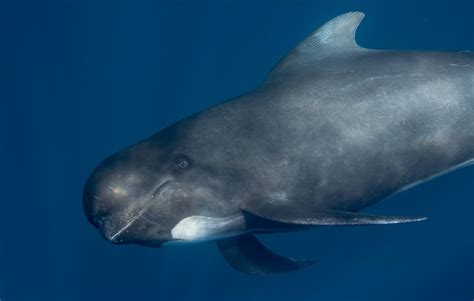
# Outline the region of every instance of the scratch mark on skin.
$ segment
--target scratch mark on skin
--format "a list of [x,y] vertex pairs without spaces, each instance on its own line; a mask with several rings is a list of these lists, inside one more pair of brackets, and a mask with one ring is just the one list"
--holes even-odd
[[142,216],[145,211],[146,208],[141,208],[143,209],[139,211],[137,215],[132,218],[128,223],[113,235],[112,235],[110,239],[111,241],[115,241],[116,236],[117,237],[130,227],[136,220]]
[[[110,238],[111,241],[113,241],[125,231],[137,220],[141,217],[142,217],[145,212],[148,208],[150,206],[145,205],[136,215],[132,217],[128,223],[120,229],[113,235]],[[154,199],[156,197],[154,196],[160,197],[164,189],[165,185],[171,181],[167,180],[157,188],[150,198],[150,201]]]
[[469,67],[472,65],[468,64],[450,64],[450,66],[459,67]]
[[420,73],[411,73],[409,74],[395,74],[383,75],[366,78],[357,82],[349,84],[342,88],[340,89],[343,90],[349,88],[350,88],[355,85],[361,85],[367,82],[369,82],[377,80],[390,79],[394,79],[406,77],[417,77],[424,76],[424,74]]
[[123,196],[127,195],[127,191],[121,186],[115,186],[109,185],[108,188],[114,195],[120,196],[124,197]]
[[97,201],[103,200],[103,197],[101,197],[97,195],[93,195],[93,199]]

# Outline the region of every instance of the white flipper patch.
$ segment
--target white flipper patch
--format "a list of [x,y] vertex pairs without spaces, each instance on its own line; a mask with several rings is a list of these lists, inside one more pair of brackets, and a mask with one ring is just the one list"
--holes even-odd
[[172,238],[175,240],[179,240],[189,242],[199,242],[213,240],[222,238],[234,235],[243,231],[245,223],[242,214],[221,218],[217,218],[202,216],[192,216],[182,219],[171,231]]

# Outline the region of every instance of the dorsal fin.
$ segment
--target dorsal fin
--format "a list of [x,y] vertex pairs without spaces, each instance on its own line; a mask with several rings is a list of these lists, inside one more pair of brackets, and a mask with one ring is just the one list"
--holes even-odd
[[333,50],[342,49],[359,48],[355,40],[355,34],[358,27],[365,15],[360,12],[349,12],[332,19],[319,28],[295,48],[304,53],[323,51],[331,49]]
[[361,12],[350,12],[337,16],[320,27],[288,54],[272,71],[269,76],[269,80],[283,72],[288,70],[289,67],[298,65],[310,60],[319,58],[323,58],[334,54],[362,49],[355,41],[355,36],[357,28],[362,21],[365,15]]

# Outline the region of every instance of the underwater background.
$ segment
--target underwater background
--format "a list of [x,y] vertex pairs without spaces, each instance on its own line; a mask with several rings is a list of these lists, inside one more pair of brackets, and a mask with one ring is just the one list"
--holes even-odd
[[255,88],[275,63],[322,23],[344,12],[359,10],[367,14],[357,34],[358,43],[367,48],[393,49],[474,50],[474,0],[428,1],[335,0],[317,1],[227,1],[143,1],[1,0],[0,5],[0,156],[1,160],[0,229],[0,301],[51,300],[341,300],[347,301],[416,300],[474,300],[474,166],[460,170],[392,197],[366,211],[390,215],[423,215],[429,218],[425,223],[362,227],[325,227],[306,232],[261,236],[262,241],[277,252],[295,257],[315,259],[319,262],[310,268],[294,273],[262,277],[240,274],[229,267],[213,243],[158,249],[130,245],[118,246],[106,242],[85,218],[82,208],[82,188],[89,173],[105,157],[156,132],[182,118]]

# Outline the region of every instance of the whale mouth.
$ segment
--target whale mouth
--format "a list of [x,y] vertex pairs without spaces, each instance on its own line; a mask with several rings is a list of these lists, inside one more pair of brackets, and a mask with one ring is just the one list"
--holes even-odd
[[140,209],[134,214],[132,216],[126,223],[126,224],[122,226],[117,230],[111,233],[108,231],[104,231],[103,236],[108,240],[113,243],[118,244],[124,244],[126,243],[121,237],[136,221],[143,217],[143,215],[149,208],[152,201],[158,198],[161,198],[163,192],[166,187],[171,181],[171,179],[167,179],[156,187],[150,197],[146,199]]

